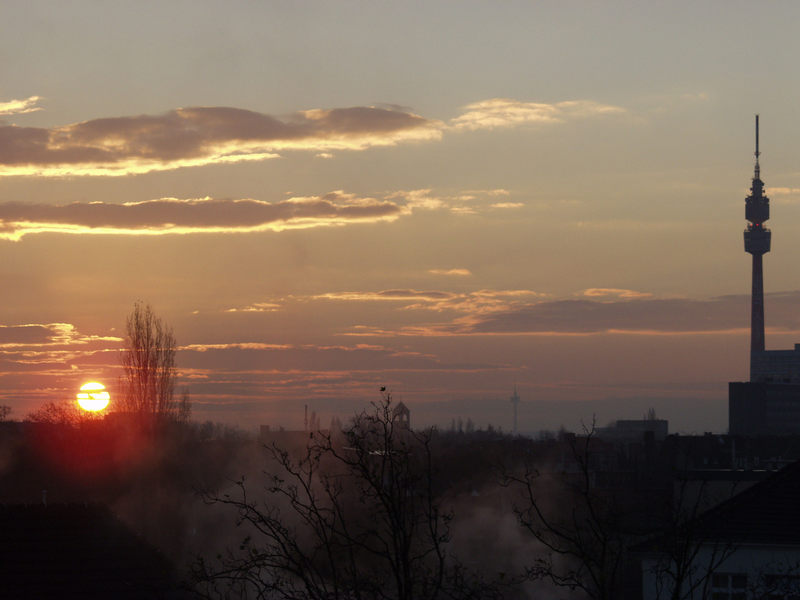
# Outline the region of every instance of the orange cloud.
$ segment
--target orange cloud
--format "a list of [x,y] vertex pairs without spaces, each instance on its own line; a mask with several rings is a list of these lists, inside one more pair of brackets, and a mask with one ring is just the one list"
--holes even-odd
[[85,344],[98,341],[107,341],[120,342],[121,338],[110,336],[83,335],[79,332],[74,325],[67,323],[49,323],[41,324],[0,325],[0,349],[51,346],[58,346],[80,344]]
[[400,301],[404,302],[415,301],[439,301],[453,298],[455,295],[448,292],[436,291],[419,291],[407,289],[399,289],[395,290],[388,290],[376,292],[335,292],[318,295],[312,299],[340,300],[349,301]]
[[0,115],[24,114],[41,110],[41,107],[36,106],[41,97],[38,96],[33,96],[22,100],[12,100],[0,102]]
[[601,104],[590,100],[566,101],[554,103],[544,103],[526,102],[504,98],[494,98],[465,105],[466,112],[450,121],[450,127],[456,130],[471,130],[505,128],[534,123],[549,124],[562,123],[571,120],[624,113],[625,109],[617,106]]
[[269,231],[394,220],[404,213],[404,206],[389,201],[358,197],[338,190],[321,196],[289,198],[275,203],[251,199],[234,200],[165,198],[154,200],[116,204],[98,202],[55,205],[11,203],[0,204],[0,239],[17,241],[30,234],[45,233],[143,235]]
[[[30,204],[15,202],[0,203],[0,240],[20,241],[26,235],[42,233],[123,235],[150,235],[212,233],[245,233],[392,221],[420,210],[442,208],[456,213],[477,212],[481,202],[489,201],[477,194],[494,195],[495,190],[439,196],[432,195],[431,190],[398,191],[386,194],[383,198],[363,197],[338,190],[321,195],[294,197],[274,202],[253,199],[165,198],[118,204],[100,201],[62,205]],[[464,275],[456,270],[449,275]]]
[[224,311],[230,313],[241,312],[275,312],[281,309],[281,305],[279,304],[268,302],[260,302],[238,308],[236,307],[227,309]]
[[490,205],[491,208],[500,209],[509,209],[520,208],[524,206],[524,203],[518,202],[501,202],[497,203],[494,203]]
[[[441,124],[409,112],[375,107],[360,107],[305,110],[280,118],[248,110],[226,107],[191,107],[175,109],[163,114],[95,119],[50,129],[0,125],[0,175],[32,175],[55,176],[84,175],[123,175],[217,163],[263,160],[275,157],[281,150],[302,150],[320,152],[335,150],[363,150],[370,147],[393,145],[403,142],[441,138]],[[7,103],[7,111],[24,112],[36,109],[29,104],[32,99]]]
[[318,299],[342,301],[391,301],[405,304],[404,308],[410,310],[453,311],[470,315],[506,310],[521,303],[528,303],[530,299],[546,296],[531,290],[480,290],[472,292],[459,293],[433,290],[424,291],[409,289],[396,289],[373,292],[344,292],[328,293],[312,297],[312,299]]
[[583,296],[595,298],[606,297],[633,299],[639,299],[652,297],[652,293],[640,292],[634,290],[614,288],[590,288],[583,291]]
[[471,276],[472,272],[468,269],[462,268],[454,268],[452,269],[431,269],[427,271],[430,273],[436,275],[453,276],[460,277]]
[[70,369],[75,369],[76,361],[89,366],[86,372],[94,372],[98,363],[109,363],[104,355],[110,353],[115,356],[111,362],[116,363],[116,356],[122,339],[114,336],[89,335],[79,332],[74,325],[67,323],[46,323],[40,324],[0,325],[0,377],[16,374],[35,373],[59,377],[69,377]]
[[[451,318],[432,322],[409,324],[391,328],[383,324],[361,324],[353,326],[345,335],[371,337],[534,336],[634,335],[638,336],[739,335],[746,330],[746,321],[741,320],[750,299],[746,296],[721,296],[708,299],[654,298],[648,294],[613,288],[595,288],[583,292],[584,299],[546,299],[528,290],[485,290],[464,294],[451,293],[442,298],[409,290],[406,297],[411,298],[403,308],[408,309],[448,310],[455,314]],[[796,309],[800,292],[767,293],[771,322],[770,333],[788,334],[800,330]],[[336,295],[338,299],[358,300],[385,299],[386,295],[399,302],[405,297],[396,291],[370,295],[354,293]]]
[[[330,158],[335,150],[355,151],[407,142],[440,140],[445,131],[506,128],[533,123],[555,123],[625,112],[623,108],[587,100],[538,103],[502,98],[494,98],[466,105],[464,113],[447,123],[426,118],[396,106],[360,106],[344,108],[304,110],[280,117],[234,107],[191,107],[174,109],[162,114],[101,118],[49,128],[25,127],[9,124],[0,125],[0,175],[45,176],[119,176],[203,165],[265,160],[278,157],[281,151],[309,151],[321,158]],[[20,114],[39,110],[37,95],[26,99],[0,102],[0,115]],[[497,196],[505,190],[496,190]]]
[[496,196],[507,196],[511,193],[503,189],[466,190],[455,193],[437,193],[430,189],[416,189],[396,191],[386,196],[387,199],[402,200],[409,211],[416,210],[448,210],[454,214],[469,215],[476,214],[487,206],[491,208],[506,208],[522,206],[521,203],[496,202]]
[[[746,313],[747,296],[724,296],[707,299],[670,298],[658,299],[625,290],[597,288],[584,293],[589,299],[554,300],[516,306],[509,309],[481,315],[470,321],[452,323],[451,329],[467,333],[524,334],[581,334],[602,333],[647,335],[692,333],[697,334],[740,332],[743,326],[742,315]],[[796,328],[796,319],[785,309],[790,303],[773,296],[770,303],[771,314],[777,319],[782,312],[788,318],[783,323],[790,328]]]

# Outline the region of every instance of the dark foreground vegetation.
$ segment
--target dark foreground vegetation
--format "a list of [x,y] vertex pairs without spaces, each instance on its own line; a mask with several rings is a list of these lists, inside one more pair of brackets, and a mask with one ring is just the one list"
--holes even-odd
[[[698,598],[710,586],[712,571],[698,572],[692,561],[711,542],[708,531],[696,526],[698,514],[751,482],[743,475],[767,476],[769,472],[734,468],[758,455],[774,457],[773,469],[800,447],[792,438],[738,440],[738,451],[730,452],[733,439],[717,436],[644,438],[623,443],[603,440],[590,428],[581,434],[544,435],[535,440],[486,431],[411,430],[403,411],[387,395],[340,429],[266,433],[258,440],[213,424],[197,425],[176,418],[154,425],[122,414],[75,422],[0,422],[0,504],[6,507],[37,506],[39,511],[68,506],[102,506],[122,522],[133,537],[155,549],[148,555],[170,587],[140,597],[176,597],[317,599],[642,598],[642,556],[657,550],[668,559],[658,577],[664,582],[662,598]],[[720,488],[703,474],[711,468],[735,474]],[[719,565],[735,548],[725,543],[714,547]],[[0,534],[0,551],[11,542]],[[163,575],[163,564],[172,564],[172,573]]]

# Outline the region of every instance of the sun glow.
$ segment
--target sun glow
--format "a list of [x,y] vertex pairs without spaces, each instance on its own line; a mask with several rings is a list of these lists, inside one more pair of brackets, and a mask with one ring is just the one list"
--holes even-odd
[[80,407],[84,410],[93,412],[102,410],[106,408],[110,401],[110,396],[103,384],[96,382],[89,382],[80,387],[80,391],[77,395],[77,401]]

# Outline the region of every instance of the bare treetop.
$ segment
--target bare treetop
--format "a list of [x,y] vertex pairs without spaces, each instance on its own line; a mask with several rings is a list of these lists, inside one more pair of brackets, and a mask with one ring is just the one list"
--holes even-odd
[[126,322],[126,347],[121,357],[124,374],[122,385],[122,403],[124,411],[136,415],[143,425],[151,427],[171,419],[179,419],[187,417],[188,407],[175,400],[174,395],[176,368],[175,364],[176,342],[172,328],[156,315],[150,305],[136,302]]

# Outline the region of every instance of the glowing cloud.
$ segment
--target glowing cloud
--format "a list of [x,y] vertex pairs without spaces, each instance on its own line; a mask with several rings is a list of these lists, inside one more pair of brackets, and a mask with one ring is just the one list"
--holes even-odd
[[504,128],[533,123],[549,124],[560,123],[572,120],[623,113],[625,109],[617,106],[601,104],[590,100],[564,101],[550,104],[546,103],[525,102],[507,98],[496,98],[465,105],[466,112],[452,120],[449,125],[455,130],[474,130]]
[[[446,123],[420,116],[400,107],[357,106],[344,108],[304,110],[280,117],[232,107],[196,107],[178,108],[162,114],[101,118],[49,128],[23,127],[11,124],[0,124],[0,175],[41,176],[117,176],[215,164],[265,160],[278,157],[282,151],[308,151],[323,159],[332,157],[336,150],[359,151],[374,147],[396,145],[401,143],[440,140],[444,131],[506,128],[532,123],[556,123],[624,112],[623,108],[586,100],[539,103],[500,98],[494,98],[467,105],[463,114]],[[0,103],[0,115],[20,114],[37,110],[38,96]]]
[[590,288],[583,291],[583,296],[594,298],[600,298],[605,297],[629,299],[639,299],[652,297],[652,294],[644,292],[639,292],[634,290],[614,288]]
[[241,312],[275,312],[281,309],[281,305],[276,303],[268,302],[259,302],[243,307],[236,307],[227,309],[224,311],[230,313]]
[[[450,314],[449,318],[422,323],[408,324],[393,328],[382,325],[361,324],[353,326],[345,335],[371,337],[530,336],[578,336],[601,335],[672,336],[722,334],[740,335],[747,331],[742,321],[749,298],[745,296],[723,296],[706,299],[668,298],[655,298],[645,293],[613,288],[593,288],[581,293],[582,299],[550,299],[529,290],[484,290],[464,294],[399,290],[371,293],[352,292],[326,295],[330,299],[354,301],[389,300],[404,304],[403,309],[426,309]],[[772,333],[786,333],[800,331],[795,304],[800,296],[800,292],[767,293],[772,316]]]
[[456,268],[452,269],[430,269],[428,272],[435,275],[453,276],[460,277],[471,276],[472,274],[470,270],[462,268]]
[[404,207],[389,201],[358,197],[338,190],[321,196],[291,198],[274,203],[251,199],[234,200],[165,198],[140,202],[114,204],[102,202],[76,203],[61,206],[53,205],[9,203],[0,204],[0,239],[17,241],[30,234],[41,233],[143,235],[270,231],[392,220],[403,214]]
[[494,203],[490,205],[491,208],[500,209],[512,209],[524,207],[524,203],[516,202],[501,202],[499,203]]
[[[363,197],[338,190],[321,195],[293,197],[274,202],[253,199],[165,198],[118,204],[105,202],[73,203],[65,205],[29,204],[14,202],[0,203],[0,240],[20,241],[26,235],[41,233],[121,235],[154,235],[208,233],[245,233],[392,221],[418,210],[445,209],[457,214],[475,214],[490,204],[490,197],[497,193],[493,190],[438,196],[432,195],[431,190],[413,190],[388,193],[383,198]],[[462,275],[459,271],[445,274]]]
[[40,324],[0,325],[0,350],[4,349],[24,347],[82,345],[94,342],[103,341],[120,342],[122,338],[105,336],[85,335],[80,333],[75,326],[69,323],[48,323]]
[[0,115],[24,114],[41,110],[41,107],[35,106],[41,98],[38,96],[33,96],[22,100],[12,100],[0,102]]
[[[469,190],[446,194],[436,193],[431,189],[399,190],[387,195],[386,199],[402,201],[409,211],[416,210],[447,210],[454,214],[476,214],[482,211],[485,207],[494,208],[498,207],[496,200],[497,196],[506,196],[510,194],[507,190],[501,189]],[[500,207],[510,207],[510,203],[500,203]]]
[[389,301],[404,304],[403,308],[411,310],[450,311],[471,315],[507,310],[521,303],[526,305],[531,299],[546,296],[531,290],[480,290],[472,292],[460,293],[432,290],[424,291],[409,289],[396,289],[373,292],[344,292],[328,293],[312,297],[312,299],[371,302],[376,301]]
[[[179,108],[157,116],[146,115],[96,119],[49,129],[0,125],[0,175],[33,175],[56,176],[81,175],[123,175],[217,163],[263,160],[276,157],[281,150],[301,150],[319,152],[334,150],[363,150],[370,147],[394,145],[401,142],[437,139],[441,137],[442,124],[408,112],[368,106],[325,110],[319,109],[300,111],[282,118],[242,109],[226,107],[201,107]],[[33,110],[31,99],[1,104],[7,111],[22,112]]]

